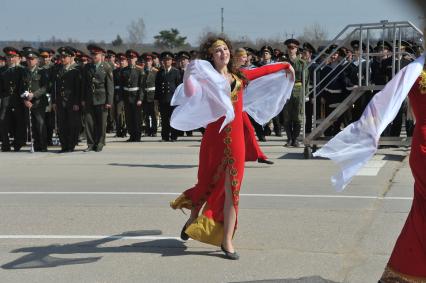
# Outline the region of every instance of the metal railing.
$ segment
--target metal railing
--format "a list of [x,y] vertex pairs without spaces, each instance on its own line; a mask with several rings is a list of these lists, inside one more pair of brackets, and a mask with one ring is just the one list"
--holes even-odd
[[[302,73],[303,95],[306,102],[311,96],[313,100],[313,111],[312,132],[307,136],[303,130],[303,139],[305,146],[305,157],[310,158],[312,151],[311,146],[324,143],[324,139],[317,140],[331,124],[348,110],[358,98],[362,96],[363,92],[381,90],[384,85],[370,85],[370,63],[372,58],[384,56],[382,52],[371,52],[369,47],[374,38],[372,34],[375,32],[381,32],[381,38],[373,40],[376,42],[382,42],[383,47],[386,41],[391,41],[392,71],[392,78],[401,68],[401,60],[396,59],[409,54],[407,52],[401,51],[404,29],[409,29],[420,38],[423,34],[421,30],[409,21],[394,22],[382,21],[378,23],[352,24],[347,26],[310,62],[305,67]],[[342,60],[337,64],[333,66],[332,70],[324,77],[318,78],[316,74],[328,64],[329,59],[342,47],[348,45],[350,40],[359,40],[359,45],[358,54],[356,59],[358,62],[358,85],[352,92],[329,116],[324,119],[317,119],[317,97],[350,66],[350,62]],[[316,64],[315,69],[311,70],[313,77],[311,90],[307,90],[306,85],[308,82],[306,74],[309,74],[313,64]],[[305,113],[305,103],[303,103],[303,113]],[[306,126],[306,116],[304,115],[304,125]],[[328,52],[334,44],[337,46]],[[363,79],[363,71],[365,71],[365,76]],[[363,46],[366,47],[364,51]]]

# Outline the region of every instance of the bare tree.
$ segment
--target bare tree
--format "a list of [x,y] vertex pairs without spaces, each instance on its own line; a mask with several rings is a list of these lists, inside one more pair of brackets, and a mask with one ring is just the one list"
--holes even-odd
[[132,21],[130,25],[127,27],[128,35],[128,42],[132,44],[141,44],[145,35],[145,25],[142,17],[135,21]]
[[299,40],[303,42],[308,42],[316,46],[323,44],[328,38],[328,34],[325,28],[318,23],[315,23],[304,27],[304,30],[302,36],[298,37]]

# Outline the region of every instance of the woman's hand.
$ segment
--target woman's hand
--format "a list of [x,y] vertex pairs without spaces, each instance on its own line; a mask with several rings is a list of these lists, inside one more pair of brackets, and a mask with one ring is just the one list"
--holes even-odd
[[[290,65],[288,69],[285,69],[286,76],[287,78],[290,74],[290,80],[294,81],[295,79],[295,72],[292,66]],[[284,63],[287,64],[289,63]]]

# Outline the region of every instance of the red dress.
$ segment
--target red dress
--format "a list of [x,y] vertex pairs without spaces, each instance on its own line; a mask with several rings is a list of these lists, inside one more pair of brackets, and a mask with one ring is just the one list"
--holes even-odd
[[[234,120],[230,123],[219,133],[219,130],[225,117],[223,117],[214,122],[210,123],[207,127],[201,142],[199,158],[198,181],[195,186],[187,190],[170,204],[173,209],[200,207],[204,206],[203,212],[192,224],[188,226],[185,232],[192,238],[196,240],[218,246],[221,245],[223,237],[224,206],[225,194],[224,188],[225,178],[225,173],[229,173],[234,206],[238,216],[239,193],[244,175],[244,165],[246,157],[246,147],[243,112],[243,95],[245,86],[241,80],[235,76],[235,85],[230,95],[234,110],[235,116]],[[250,80],[285,69],[289,69],[290,64],[273,64],[250,70],[243,70],[244,75]]]
[[267,156],[261,150],[256,138],[254,128],[247,113],[245,112],[244,112],[242,113],[243,117],[244,131],[245,141],[246,153],[245,160],[248,161],[256,161],[260,158],[266,160]]
[[[409,97],[416,119],[416,123],[412,141],[410,157],[410,165],[415,182],[414,185],[414,197],[411,209],[405,224],[396,243],[387,267],[380,282],[426,282],[426,89],[421,90],[421,84],[426,87],[426,73],[424,70],[422,75],[416,82],[410,91]],[[421,83],[422,77],[424,82]]]

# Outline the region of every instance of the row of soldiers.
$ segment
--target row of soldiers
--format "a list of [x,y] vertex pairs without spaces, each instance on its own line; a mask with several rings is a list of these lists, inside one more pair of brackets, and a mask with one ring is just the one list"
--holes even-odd
[[[162,141],[175,141],[179,133],[169,126],[172,109],[170,102],[175,89],[182,81],[183,70],[172,67],[173,53],[164,52],[158,57],[150,53],[140,55],[134,50],[127,50],[125,54],[111,54],[97,45],[91,44],[86,47],[90,51],[90,56],[71,47],[60,47],[56,53],[48,48],[41,48],[37,51],[32,48],[26,48],[22,51],[9,46],[3,49],[6,63],[0,69],[0,117],[1,151],[10,151],[12,145],[14,151],[19,151],[27,140],[27,129],[29,123],[32,132],[31,136],[35,151],[47,151],[47,147],[52,141],[53,129],[57,128],[62,152],[72,152],[78,143],[79,135],[83,129],[87,140],[87,147],[85,151],[101,151],[105,145],[105,136],[109,119],[115,125],[118,136],[125,136],[127,131],[130,135],[129,142],[140,141],[142,133],[142,108],[146,127],[146,135],[156,136],[157,130],[158,108],[162,119]],[[186,51],[182,55],[182,67],[188,62],[190,55]],[[162,67],[157,66],[161,59]],[[9,140],[13,136],[13,145]]]

